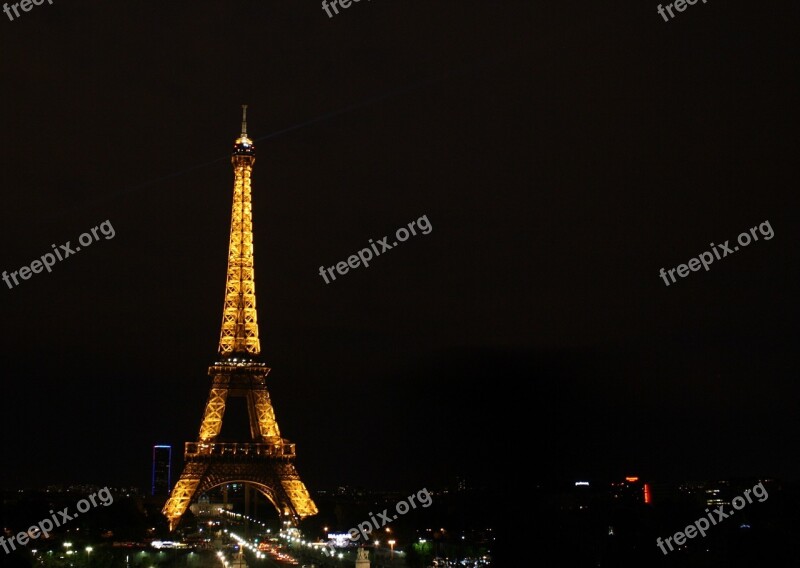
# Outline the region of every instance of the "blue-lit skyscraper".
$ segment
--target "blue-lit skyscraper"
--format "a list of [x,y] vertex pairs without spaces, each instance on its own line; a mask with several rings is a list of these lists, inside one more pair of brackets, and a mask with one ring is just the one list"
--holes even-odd
[[151,494],[154,496],[169,496],[171,489],[171,446],[167,445],[155,445],[153,448],[153,454]]

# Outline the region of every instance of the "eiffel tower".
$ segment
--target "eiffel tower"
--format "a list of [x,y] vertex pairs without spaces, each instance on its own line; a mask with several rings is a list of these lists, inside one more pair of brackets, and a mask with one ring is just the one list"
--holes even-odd
[[[260,351],[255,298],[251,195],[251,176],[255,158],[255,147],[247,136],[246,119],[247,104],[243,106],[241,135],[235,142],[231,160],[234,172],[233,199],[226,290],[218,353],[220,359],[210,366],[208,372],[212,382],[197,441],[185,443],[184,469],[162,511],[169,522],[170,530],[174,530],[193,498],[218,486],[230,483],[244,483],[252,486],[266,497],[278,511],[284,521],[295,524],[301,519],[317,513],[317,508],[294,466],[295,444],[281,437],[265,381],[270,369],[258,359]],[[245,397],[248,410],[251,440],[243,443],[228,443],[218,442],[228,397]]]

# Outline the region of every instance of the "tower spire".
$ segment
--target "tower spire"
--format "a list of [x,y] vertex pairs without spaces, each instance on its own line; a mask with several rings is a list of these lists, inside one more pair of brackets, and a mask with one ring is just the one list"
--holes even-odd
[[256,356],[260,353],[255,295],[251,190],[251,176],[255,158],[255,147],[246,134],[246,113],[247,105],[242,105],[242,134],[235,142],[231,160],[234,172],[234,181],[226,290],[220,339],[218,351],[221,356],[228,357],[239,355]]

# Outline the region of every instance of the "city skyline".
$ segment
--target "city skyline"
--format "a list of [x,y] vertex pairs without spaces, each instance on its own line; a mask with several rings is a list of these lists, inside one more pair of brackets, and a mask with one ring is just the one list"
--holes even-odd
[[[14,87],[7,96],[2,271],[19,272],[62,244],[94,243],[11,287],[0,282],[0,307],[4,315],[4,461],[1,488],[79,483],[149,487],[152,445],[175,447],[173,466],[180,469],[184,442],[195,439],[209,385],[206,368],[216,354],[230,219],[230,144],[246,102],[250,133],[260,152],[253,193],[261,346],[277,420],[300,449],[297,464],[309,491],[342,485],[379,489],[443,486],[458,477],[506,492],[530,478],[519,457],[530,454],[542,479],[623,478],[628,474],[651,480],[758,478],[798,480],[795,427],[798,254],[790,235],[797,234],[791,146],[790,61],[784,48],[793,37],[787,21],[761,7],[704,5],[665,23],[651,7],[626,10],[593,4],[578,12],[562,6],[483,6],[472,11],[454,4],[368,2],[330,19],[321,9],[265,5],[196,6],[185,4],[145,7],[47,5],[4,24],[2,70]],[[423,216],[434,229],[370,260],[369,270],[335,267]],[[774,233],[723,258],[719,246],[767,222]],[[717,250],[709,270],[693,270],[689,260]],[[224,437],[236,440],[249,426],[234,419]],[[753,36],[736,33],[744,20],[764,23]],[[97,232],[107,222],[114,238]],[[677,278],[665,285],[660,269]]]

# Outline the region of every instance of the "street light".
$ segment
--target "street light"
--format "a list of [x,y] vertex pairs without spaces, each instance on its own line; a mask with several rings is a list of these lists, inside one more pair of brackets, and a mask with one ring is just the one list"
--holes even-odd
[[396,541],[394,540],[388,540],[388,545],[389,543],[391,551],[390,558],[391,559],[393,559],[393,547]]
[[93,550],[94,549],[90,546],[87,546],[85,549],[87,553],[87,565],[90,565],[90,555]]

